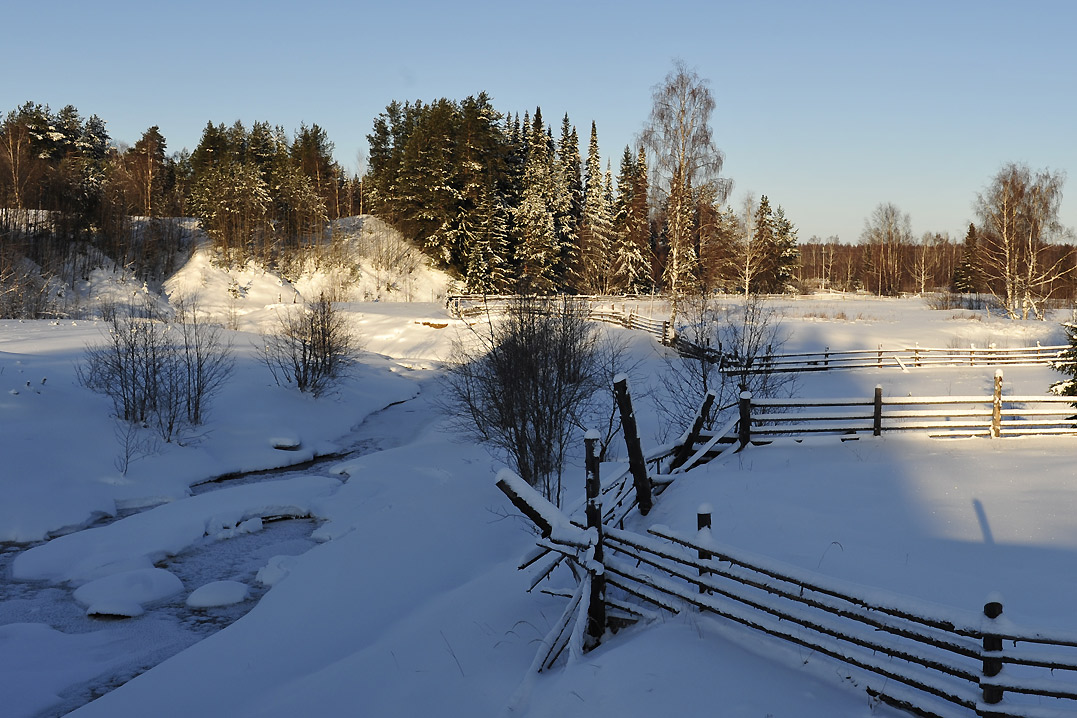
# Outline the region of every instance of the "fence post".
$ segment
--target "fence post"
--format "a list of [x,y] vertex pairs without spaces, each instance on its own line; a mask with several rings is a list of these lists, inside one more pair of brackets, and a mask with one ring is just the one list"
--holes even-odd
[[[600,465],[597,447],[599,436],[597,431],[591,430],[585,435],[586,505],[587,528],[596,530],[597,537],[594,547],[593,559],[599,565],[603,564],[604,554],[603,543],[602,508],[600,498],[600,482],[599,469]],[[592,572],[588,610],[587,633],[589,647],[593,647],[599,643],[605,631],[606,621],[605,590],[604,570],[600,568]]]
[[914,350],[914,364],[917,368],[921,366],[919,352],[920,348],[918,342],[916,342]]
[[970,366],[975,366],[975,344],[970,343]]
[[995,371],[994,382],[994,386],[992,411],[991,437],[998,438],[1001,433],[1002,386],[1003,380],[1003,372],[1001,368]]
[[700,434],[716,398],[714,391],[708,391],[684,443],[678,451],[670,465],[670,470],[676,469],[687,461],[692,454],[694,444],[698,441]]
[[826,346],[824,352],[824,365],[825,367],[829,367],[829,352],[830,354],[829,346]]
[[[703,503],[697,510],[697,539],[700,544],[709,541],[711,535],[712,519],[712,510],[710,504]],[[708,560],[713,557],[709,551],[702,549],[698,549],[698,558],[701,560]],[[701,567],[698,572],[701,577],[710,573]],[[710,593],[700,584],[699,593]]]
[[742,450],[749,444],[751,437],[751,400],[752,396],[750,392],[741,392],[739,402],[739,412],[738,435],[740,446],[738,450]]
[[881,435],[882,413],[882,385],[876,385],[874,392],[873,428],[873,435],[877,437]]
[[877,363],[878,368],[882,368],[883,354],[883,348],[881,342],[878,346]]
[[[989,597],[988,601],[984,606],[984,615],[988,620],[984,622],[982,653],[982,675],[989,678],[996,676],[1001,672],[1003,665],[1001,657],[1001,652],[1003,648],[1003,641],[1001,637],[992,633],[991,628],[994,622],[1003,612],[1003,603],[996,597]],[[1001,702],[1003,698],[1003,689],[997,686],[981,685],[982,693],[984,703],[993,705]],[[992,716],[991,712],[979,712],[984,716]]]
[[648,475],[627,383],[627,377],[622,374],[615,378],[614,391],[621,419],[622,429],[628,450],[630,469],[636,490],[637,500],[641,514],[645,515],[649,512],[653,505],[650,479]]

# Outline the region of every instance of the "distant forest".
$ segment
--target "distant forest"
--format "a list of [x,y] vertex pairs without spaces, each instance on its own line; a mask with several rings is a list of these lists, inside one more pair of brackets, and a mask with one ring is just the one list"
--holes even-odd
[[[373,121],[365,176],[349,175],[333,158],[334,144],[319,125],[303,126],[291,133],[266,122],[206,125],[195,150],[170,153],[158,126],[149,127],[133,146],[116,146],[97,115],[84,119],[73,105],[57,111],[31,101],[3,116],[0,126],[0,316],[43,316],[49,309],[33,297],[49,282],[72,285],[96,266],[117,266],[148,282],[162,281],[189,256],[190,236],[174,218],[195,217],[223,265],[255,261],[277,268],[331,243],[330,221],[369,212],[389,223],[472,293],[549,293],[616,294],[664,291],[669,277],[671,222],[686,239],[691,291],[761,293],[829,289],[894,295],[904,292],[985,292],[1013,303],[1075,297],[1072,246],[1058,242],[1057,203],[1061,196],[1061,178],[1011,164],[991,186],[1024,190],[1025,213],[1007,220],[993,215],[991,196],[977,196],[980,219],[961,240],[934,233],[913,237],[908,216],[892,204],[880,203],[855,244],[815,237],[798,242],[796,225],[768,196],[746,197],[735,207],[726,203],[729,184],[685,185],[673,214],[664,178],[648,169],[654,158],[643,146],[624,148],[617,168],[602,163],[597,126],[592,121],[583,153],[576,127],[565,114],[556,128],[545,121],[540,107],[523,115],[499,112],[484,93],[461,100],[393,102]],[[1020,265],[1011,269],[994,267],[995,246],[1008,231]]]

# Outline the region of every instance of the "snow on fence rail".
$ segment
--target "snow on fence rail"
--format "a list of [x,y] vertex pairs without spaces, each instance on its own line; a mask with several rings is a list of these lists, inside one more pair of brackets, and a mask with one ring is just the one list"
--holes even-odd
[[[756,372],[788,372],[825,371],[833,369],[875,368],[894,367],[906,370],[911,367],[950,367],[1026,365],[1048,365],[1060,361],[1062,352],[1069,347],[1065,345],[1043,347],[1038,344],[1034,347],[1005,348],[991,347],[947,348],[922,348],[884,349],[881,344],[876,350],[831,351],[828,346],[823,352],[793,353],[758,357],[749,369]],[[734,363],[732,369],[738,371],[744,368]],[[716,356],[715,363],[721,362],[723,358]]]
[[993,395],[982,396],[883,397],[881,386],[876,386],[873,398],[755,399],[747,393],[741,395],[736,440],[743,446],[750,442],[782,435],[828,434],[854,434],[871,431],[876,437],[885,431],[924,431],[934,436],[1001,436],[1067,434],[1077,433],[1077,411],[1074,397],[1039,395],[1007,395],[1003,393],[1002,370],[996,370]]
[[1064,345],[1006,348],[991,347],[947,348],[922,348],[884,349],[881,345],[876,349],[833,351],[828,347],[819,352],[811,352],[764,355],[747,360],[709,348],[701,348],[676,336],[672,341],[672,346],[685,356],[704,359],[718,366],[720,371],[731,373],[804,372],[870,368],[899,368],[906,371],[910,368],[936,367],[1019,366],[1052,365],[1062,361],[1062,352],[1070,347]]

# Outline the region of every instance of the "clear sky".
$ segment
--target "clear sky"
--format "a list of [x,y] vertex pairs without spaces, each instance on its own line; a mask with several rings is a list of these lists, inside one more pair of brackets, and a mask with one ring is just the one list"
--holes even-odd
[[0,78],[0,111],[6,112],[28,100],[102,116],[114,141],[132,144],[150,125],[159,125],[171,151],[195,148],[206,122],[266,121],[292,132],[303,123],[321,125],[335,144],[336,160],[355,171],[374,119],[391,100],[460,99],[485,90],[498,110],[522,114],[540,105],[545,119],[556,125],[567,111],[585,149],[592,119],[597,123],[600,146],[616,172],[625,144],[633,144],[649,113],[652,91],[679,58],[708,81],[717,104],[712,123],[737,205],[747,193],[768,195],[798,227],[802,242],[814,235],[855,241],[874,207],[888,201],[910,214],[914,232],[939,231],[963,238],[975,196],[1006,161],[1067,172],[1070,177],[1061,215],[1066,226],[1077,226],[1077,45],[1077,3],[1070,0],[801,1],[797,0],[563,2],[398,2],[261,1],[61,0],[9,3],[3,14],[5,67]]

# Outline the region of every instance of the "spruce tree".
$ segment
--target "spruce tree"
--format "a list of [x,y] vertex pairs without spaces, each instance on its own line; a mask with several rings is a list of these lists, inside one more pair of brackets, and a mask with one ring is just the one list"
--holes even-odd
[[554,219],[558,246],[558,255],[555,272],[561,289],[570,289],[579,284],[579,230],[583,201],[583,188],[581,174],[581,160],[576,129],[571,125],[567,113],[563,116],[560,139],[557,150],[557,192],[556,211]]
[[777,292],[784,292],[789,288],[800,260],[799,251],[797,247],[797,229],[786,217],[783,208],[780,204],[774,214],[774,232],[772,248],[770,287],[768,291]]
[[596,123],[592,122],[588,154],[585,169],[583,213],[580,230],[579,251],[582,270],[581,291],[593,294],[607,294],[611,284],[611,252],[612,230],[611,214],[607,197],[605,177],[601,167]]
[[645,257],[646,245],[641,239],[639,209],[642,205],[644,211],[643,226],[646,227],[646,200],[640,205],[635,194],[640,191],[640,173],[646,171],[645,164],[642,168],[637,159],[626,145],[622,158],[617,183],[617,195],[613,203],[613,290],[622,293],[637,292],[646,279],[647,262]]
[[541,116],[541,110],[537,108],[529,137],[524,173],[521,201],[515,212],[515,227],[518,238],[516,257],[520,293],[531,294],[548,294],[555,289],[554,270],[556,239],[549,194],[551,184],[547,137]]

